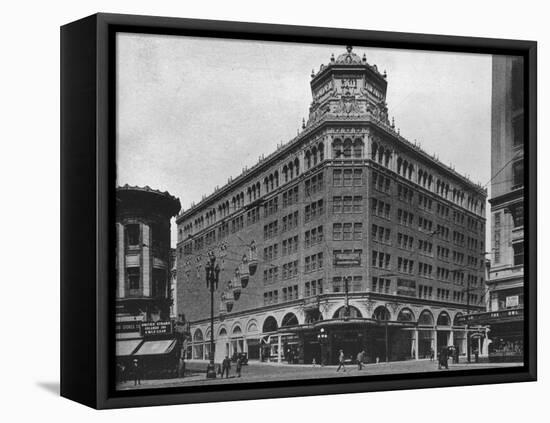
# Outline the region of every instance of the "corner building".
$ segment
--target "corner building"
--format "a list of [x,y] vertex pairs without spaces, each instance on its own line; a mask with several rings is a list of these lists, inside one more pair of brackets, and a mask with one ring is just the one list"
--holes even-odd
[[[465,325],[456,326],[458,318],[469,311],[482,310],[486,191],[403,138],[389,120],[386,102],[387,76],[349,48],[311,76],[312,101],[308,118],[298,136],[178,216],[178,306],[189,321],[192,339],[188,349],[188,358],[205,359],[209,355],[210,323],[210,298],[206,287],[204,267],[207,253],[212,250],[222,268],[215,307],[215,360],[237,352],[247,352],[250,359],[307,363],[335,363],[340,348],[351,358],[364,348],[369,361],[416,359],[429,356],[430,349],[438,350],[445,345],[456,345],[465,352]],[[465,289],[468,282],[480,290]]]
[[[160,374],[171,373],[176,369],[178,344],[170,317],[170,308],[173,301],[170,289],[170,266],[172,262],[170,244],[170,219],[180,211],[180,201],[167,192],[163,192],[146,187],[141,187],[125,185],[116,189],[116,272],[115,325],[116,349],[117,363],[129,369],[132,360],[140,360],[144,377],[156,377]],[[116,377],[120,380],[130,376],[127,369],[125,375],[119,373]]]
[[491,200],[492,226],[491,230],[492,246],[490,277],[487,283],[489,301],[486,313],[474,313],[467,317],[468,323],[487,326],[489,330],[489,360],[494,361],[523,361],[524,315],[524,118],[523,60],[521,57],[505,56],[494,56],[492,66],[493,79],[492,94],[492,157],[491,172],[494,177],[491,183]]

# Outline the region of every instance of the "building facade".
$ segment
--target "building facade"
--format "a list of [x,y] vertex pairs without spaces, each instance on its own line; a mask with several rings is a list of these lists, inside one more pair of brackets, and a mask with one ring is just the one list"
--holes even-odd
[[146,187],[134,187],[126,185],[117,188],[116,197],[116,344],[117,360],[122,367],[127,367],[130,360],[141,360],[147,372],[160,371],[171,362],[167,358],[174,358],[177,353],[177,344],[170,315],[172,301],[171,292],[171,266],[173,262],[171,255],[170,240],[170,219],[181,210],[180,200],[166,192],[162,192]]
[[523,61],[522,57],[502,56],[494,56],[492,68],[493,83],[492,90],[492,115],[491,172],[493,176],[491,184],[491,210],[492,220],[491,235],[492,241],[490,277],[487,283],[489,298],[487,313],[470,316],[471,322],[487,325],[490,329],[490,358],[497,360],[522,360],[523,355],[524,251],[524,116]]
[[210,300],[204,270],[208,252],[213,252],[221,269],[215,307],[215,360],[239,352],[247,352],[250,359],[299,362],[335,362],[339,348],[350,358],[364,348],[369,361],[425,358],[445,345],[455,345],[464,352],[466,331],[480,331],[457,324],[460,316],[483,308],[486,191],[401,136],[389,118],[386,103],[387,76],[347,47],[347,51],[320,68],[311,78],[312,101],[308,118],[298,136],[177,217],[178,233],[177,258],[178,309],[185,311],[192,337],[187,356],[205,360],[210,352]]

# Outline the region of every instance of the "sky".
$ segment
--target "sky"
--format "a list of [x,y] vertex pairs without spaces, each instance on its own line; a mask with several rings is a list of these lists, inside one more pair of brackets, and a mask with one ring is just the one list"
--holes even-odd
[[[225,184],[229,177],[237,177],[244,168],[255,164],[260,156],[271,154],[278,145],[295,137],[312,100],[310,85],[312,70],[318,71],[320,65],[329,63],[331,54],[337,56],[345,52],[345,46],[236,40],[177,36],[119,33],[117,37],[117,185],[148,185],[152,188],[167,191],[179,198],[184,209]],[[490,180],[491,55],[388,49],[354,46],[354,52],[387,73],[388,89],[386,98],[390,117],[395,117],[395,124],[404,138],[421,143],[422,148],[473,181],[486,185]],[[176,229],[173,223],[172,244],[176,241]]]

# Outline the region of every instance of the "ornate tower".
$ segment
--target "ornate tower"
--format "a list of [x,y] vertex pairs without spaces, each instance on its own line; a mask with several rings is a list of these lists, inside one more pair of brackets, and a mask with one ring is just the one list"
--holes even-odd
[[386,92],[387,88],[386,73],[382,74],[378,71],[377,66],[368,64],[366,54],[361,58],[352,51],[352,46],[347,46],[347,52],[340,55],[335,59],[333,54],[328,65],[321,65],[319,73],[312,72],[311,88],[313,100],[310,107],[308,125],[317,121],[322,118],[341,117],[359,118],[369,116],[388,124],[388,117],[386,101]]

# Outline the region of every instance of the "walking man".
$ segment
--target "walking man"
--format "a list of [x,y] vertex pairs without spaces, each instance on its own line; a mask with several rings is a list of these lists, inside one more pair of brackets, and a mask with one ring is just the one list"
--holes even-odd
[[242,357],[239,355],[237,359],[236,365],[236,369],[237,377],[241,378],[242,361]]
[[139,385],[141,385],[141,368],[138,359],[134,359],[133,362],[132,371],[133,369],[134,382],[134,386]]
[[178,377],[183,378],[185,375],[185,367],[186,365],[184,356],[182,355],[179,360],[178,365]]
[[221,376],[222,380],[225,372],[226,377],[227,379],[229,376],[229,371],[231,367],[231,363],[229,358],[227,355],[224,360],[222,362],[222,371]]
[[443,347],[440,352],[439,357],[438,369],[440,369],[443,367],[448,370],[448,351],[447,347]]
[[434,359],[435,353],[433,347],[431,347],[430,350],[430,361],[433,361]]
[[343,368],[343,372],[345,372],[346,371],[344,363],[345,359],[344,353],[342,349],[340,349],[339,352],[339,365],[337,369],[337,373],[340,369],[341,368]]
[[357,354],[356,361],[357,359],[358,370],[362,370],[363,366],[363,363],[365,352],[366,351],[362,350]]

